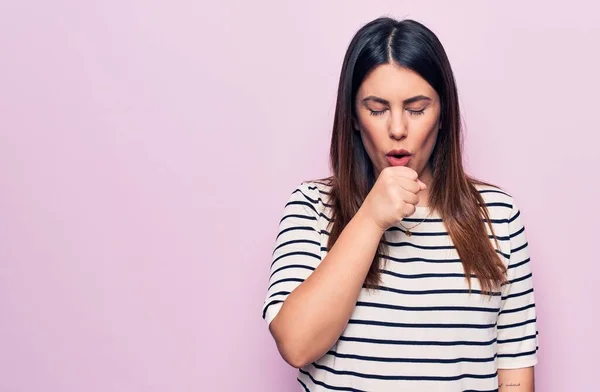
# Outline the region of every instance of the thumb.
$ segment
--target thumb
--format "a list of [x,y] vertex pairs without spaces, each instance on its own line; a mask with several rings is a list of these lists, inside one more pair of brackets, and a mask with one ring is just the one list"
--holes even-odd
[[427,185],[421,181],[422,180],[417,179],[419,185],[421,189],[422,190],[423,190],[427,189]]

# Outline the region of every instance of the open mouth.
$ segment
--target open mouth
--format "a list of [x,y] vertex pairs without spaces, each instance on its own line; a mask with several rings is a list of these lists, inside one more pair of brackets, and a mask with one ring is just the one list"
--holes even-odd
[[412,155],[408,150],[402,149],[391,149],[386,155],[388,162],[391,166],[406,166],[410,160]]

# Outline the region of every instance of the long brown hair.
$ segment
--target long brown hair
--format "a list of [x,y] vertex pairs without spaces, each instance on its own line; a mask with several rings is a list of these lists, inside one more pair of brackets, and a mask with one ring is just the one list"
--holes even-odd
[[[355,34],[345,55],[340,76],[330,151],[330,162],[332,176],[322,180],[331,186],[329,198],[332,214],[328,245],[329,250],[358,210],[376,180],[370,159],[362,143],[359,133],[353,130],[352,120],[356,114],[354,102],[358,89],[368,73],[381,64],[392,63],[413,70],[426,80],[439,94],[441,105],[440,119],[441,127],[430,160],[433,178],[429,186],[429,207],[440,214],[462,262],[466,277],[471,291],[471,274],[476,276],[484,293],[490,293],[497,289],[505,280],[506,269],[489,240],[484,221],[488,224],[497,245],[497,241],[486,205],[475,184],[495,186],[465,174],[462,162],[462,134],[458,99],[454,76],[444,49],[436,35],[422,24],[412,20],[398,21],[384,16],[367,24]],[[380,265],[381,256],[388,253],[383,236],[365,281],[366,288],[377,288],[381,282]]]

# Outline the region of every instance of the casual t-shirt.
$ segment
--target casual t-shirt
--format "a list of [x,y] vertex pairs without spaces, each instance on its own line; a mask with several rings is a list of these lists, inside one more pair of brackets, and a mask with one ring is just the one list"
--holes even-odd
[[[337,341],[325,355],[299,370],[298,379],[301,391],[444,391],[496,391],[498,387],[498,370],[534,366],[537,362],[538,336],[531,266],[527,240],[519,209],[512,196],[497,187],[476,185],[485,202],[499,245],[498,249],[486,223],[486,229],[496,252],[508,268],[508,281],[496,295],[483,295],[477,278],[471,277],[472,291],[470,295],[461,261],[442,220],[427,207],[417,207],[415,214],[401,221],[403,225],[410,228],[425,219],[407,235],[399,224],[386,231],[388,254],[381,265],[382,281],[380,289],[373,291],[362,288],[346,328]],[[314,271],[326,255],[331,211],[328,202],[329,186],[318,182],[303,182],[293,193],[285,206],[271,261],[269,287],[263,307],[263,317],[268,324],[273,320],[289,294]]]

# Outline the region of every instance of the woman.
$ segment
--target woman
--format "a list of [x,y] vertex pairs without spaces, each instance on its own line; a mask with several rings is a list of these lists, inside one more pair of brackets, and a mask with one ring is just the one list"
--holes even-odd
[[417,21],[379,18],[360,28],[351,42],[342,65],[330,152],[332,177],[299,184],[285,207],[273,254],[268,292],[262,312],[283,358],[299,370],[298,379],[303,391],[533,391],[533,367],[537,362],[537,327],[527,239],[515,200],[499,187],[477,180],[465,173],[462,163],[460,118],[456,86],[445,51],[435,34]]

